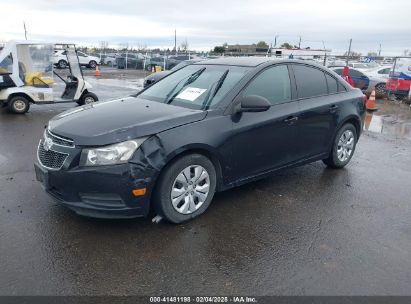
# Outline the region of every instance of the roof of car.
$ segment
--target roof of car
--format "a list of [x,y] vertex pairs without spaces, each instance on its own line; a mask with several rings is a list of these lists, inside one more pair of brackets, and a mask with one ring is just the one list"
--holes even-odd
[[215,59],[211,59],[197,63],[195,64],[202,64],[219,65],[223,65],[242,66],[255,67],[259,65],[269,61],[273,59],[265,57],[223,57],[221,58]]

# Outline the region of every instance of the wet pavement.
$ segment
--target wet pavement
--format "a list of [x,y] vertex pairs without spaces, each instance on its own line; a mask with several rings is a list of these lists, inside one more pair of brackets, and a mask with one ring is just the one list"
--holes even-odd
[[[217,194],[208,211],[195,221],[182,225],[173,225],[163,222],[153,225],[149,219],[117,220],[99,220],[82,217],[53,203],[35,180],[33,166],[38,141],[48,120],[73,104],[36,106],[26,115],[12,115],[2,108],[0,113],[0,295],[250,295],[411,295],[411,210],[411,153],[410,128],[411,108],[379,101],[380,110],[367,118],[366,128],[351,163],[343,170],[328,169],[320,162],[277,173],[269,178]],[[135,92],[133,81],[122,87],[109,82],[105,83],[93,80],[101,100],[119,97]]]
[[390,138],[405,138],[411,140],[411,109],[409,105],[405,104],[396,104],[391,101],[385,100],[378,103],[378,111],[374,112],[368,112],[365,119],[365,123],[364,128],[369,131],[373,133],[379,133],[385,135]]

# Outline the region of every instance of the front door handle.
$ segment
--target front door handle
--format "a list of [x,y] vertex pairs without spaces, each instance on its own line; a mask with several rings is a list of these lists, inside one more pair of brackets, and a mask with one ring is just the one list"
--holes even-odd
[[329,107],[329,111],[332,113],[336,112],[338,108],[338,106],[337,105],[333,105]]
[[288,118],[283,121],[288,124],[292,124],[298,120],[298,117],[296,116],[289,116]]

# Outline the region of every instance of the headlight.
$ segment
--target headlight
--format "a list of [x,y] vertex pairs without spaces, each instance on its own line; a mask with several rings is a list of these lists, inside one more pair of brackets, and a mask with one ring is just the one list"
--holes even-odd
[[131,140],[107,146],[97,148],[89,149],[83,149],[81,154],[80,163],[81,166],[92,166],[109,165],[125,163],[130,159],[133,154],[141,145],[148,137],[145,137],[134,140]]

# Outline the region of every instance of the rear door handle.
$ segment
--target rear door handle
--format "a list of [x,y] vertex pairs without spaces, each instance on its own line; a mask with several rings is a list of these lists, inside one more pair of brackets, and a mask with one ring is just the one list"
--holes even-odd
[[329,107],[329,111],[332,113],[336,112],[338,108],[338,106],[337,105],[333,105]]
[[289,116],[288,118],[283,121],[288,124],[292,124],[299,119],[298,118],[297,116]]

